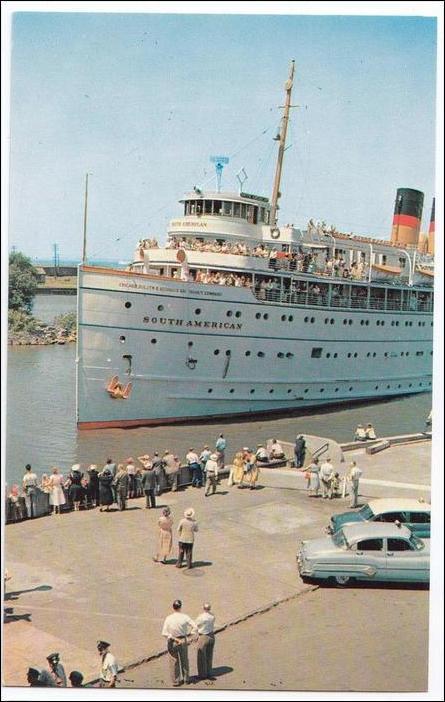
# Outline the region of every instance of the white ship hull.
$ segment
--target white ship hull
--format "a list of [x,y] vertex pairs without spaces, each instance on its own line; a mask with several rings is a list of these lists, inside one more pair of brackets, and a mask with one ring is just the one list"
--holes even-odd
[[[428,391],[432,382],[432,313],[422,312],[343,309],[321,306],[280,304],[257,300],[250,288],[198,284],[143,274],[85,267],[79,269],[77,387],[77,418],[79,428],[124,427],[176,422],[191,419],[264,413]],[[117,376],[121,383],[131,383],[131,391],[126,399],[112,397],[107,390],[110,379]]]

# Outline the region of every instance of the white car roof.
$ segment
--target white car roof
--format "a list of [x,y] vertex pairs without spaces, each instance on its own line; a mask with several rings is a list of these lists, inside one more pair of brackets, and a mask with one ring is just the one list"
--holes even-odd
[[394,523],[376,522],[355,522],[342,527],[343,533],[348,541],[367,538],[391,538],[395,537],[410,538],[412,532],[410,529],[402,525],[398,526]]
[[373,512],[377,514],[395,511],[408,511],[425,512],[429,513],[431,510],[431,505],[426,502],[411,498],[383,498],[369,501],[369,505]]

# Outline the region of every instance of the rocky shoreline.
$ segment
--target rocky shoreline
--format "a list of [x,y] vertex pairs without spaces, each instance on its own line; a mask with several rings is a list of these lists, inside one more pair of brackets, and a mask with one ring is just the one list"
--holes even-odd
[[62,326],[37,322],[33,331],[8,331],[8,344],[13,346],[55,345],[53,344],[63,345],[68,343],[75,342],[77,337],[76,330],[70,330]]

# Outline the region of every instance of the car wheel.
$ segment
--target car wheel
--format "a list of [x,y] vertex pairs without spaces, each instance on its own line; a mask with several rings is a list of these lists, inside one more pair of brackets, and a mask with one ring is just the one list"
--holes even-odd
[[347,575],[338,575],[334,577],[334,579],[337,585],[343,587],[347,585],[351,580],[351,577]]

